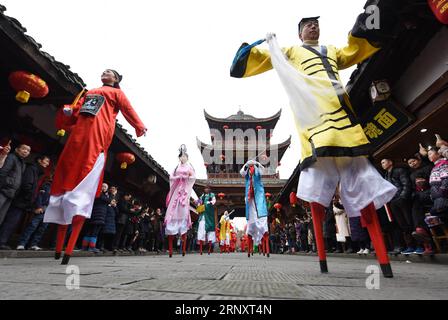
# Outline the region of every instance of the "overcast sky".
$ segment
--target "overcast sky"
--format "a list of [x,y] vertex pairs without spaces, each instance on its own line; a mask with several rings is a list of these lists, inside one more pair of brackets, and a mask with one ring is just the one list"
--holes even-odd
[[[244,112],[257,117],[268,117],[283,109],[282,116],[274,132],[273,143],[283,142],[292,134],[292,145],[283,158],[280,170],[281,178],[287,179],[295,168],[300,157],[294,125],[286,96],[274,71],[256,77],[245,79],[234,79],[229,76],[229,69],[235,53],[242,42],[251,42],[263,38],[267,32],[276,32],[280,46],[288,46],[300,44],[297,34],[297,24],[301,17],[320,15],[321,43],[343,46],[358,14],[362,13],[365,0],[278,1],[252,0],[243,1],[177,0],[154,1],[90,0],[65,1],[43,0],[0,0],[7,8],[6,14],[19,20],[31,36],[43,45],[42,50],[51,54],[59,61],[71,66],[71,70],[79,74],[90,88],[101,86],[100,75],[105,68],[114,68],[125,76],[121,86],[149,130],[147,136],[139,139],[140,144],[170,173],[177,164],[178,147],[186,143],[190,156],[190,160],[197,172],[198,178],[205,178],[206,174],[201,155],[196,145],[196,135],[205,142],[211,142],[208,127],[203,115],[204,108],[213,116],[226,117],[236,113],[240,107]],[[345,84],[354,68],[340,73]],[[119,121],[129,128],[124,119],[120,116]]]

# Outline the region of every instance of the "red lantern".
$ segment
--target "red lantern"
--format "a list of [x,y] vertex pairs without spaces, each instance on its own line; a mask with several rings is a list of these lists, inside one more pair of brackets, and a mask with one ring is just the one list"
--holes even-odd
[[229,129],[229,126],[228,125],[224,125],[223,128],[225,130]]
[[131,153],[121,153],[117,154],[116,158],[121,164],[121,169],[127,169],[127,166],[135,162],[135,156]]
[[267,192],[268,193],[265,193],[266,198],[269,199],[272,197],[272,194]]
[[282,205],[280,203],[276,203],[275,202],[274,207],[277,211],[278,212],[280,212],[281,208],[282,210]]
[[225,196],[225,193],[219,193],[218,196],[220,200],[223,200]]
[[264,128],[261,126],[256,126],[256,130],[260,130]]
[[22,103],[27,103],[30,97],[35,98],[41,98],[45,97],[48,93],[49,89],[47,85],[44,80],[33,74],[23,71],[15,71],[10,74],[9,79],[10,85],[18,92],[16,96],[16,100]]
[[448,0],[428,0],[428,4],[436,17],[440,22],[444,24],[448,24]]
[[224,156],[226,155],[221,155],[220,157],[221,161],[224,161],[226,157]]
[[208,167],[208,163],[204,163],[204,166],[207,167]]
[[297,207],[296,206],[298,202],[298,200],[295,192],[291,192],[289,197],[291,206],[293,207]]

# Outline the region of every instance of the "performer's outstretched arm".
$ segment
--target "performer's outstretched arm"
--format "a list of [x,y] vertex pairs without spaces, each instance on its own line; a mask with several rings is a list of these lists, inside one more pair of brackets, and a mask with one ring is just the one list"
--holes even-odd
[[346,69],[367,59],[381,49],[374,46],[366,39],[352,36],[353,35],[349,34],[348,39],[348,44],[344,47],[337,50],[337,61],[339,69]]
[[[268,49],[260,49],[254,46],[248,51],[243,54],[241,54],[247,46],[251,46],[249,44],[243,43],[237,52],[236,58],[231,67],[231,76],[237,78],[241,78],[248,77],[260,74],[270,70],[273,68],[271,61],[270,53]],[[289,56],[290,47],[289,49],[282,49],[283,53],[284,52],[288,58]]]
[[127,121],[135,128],[137,137],[139,137],[143,135],[147,130],[147,129],[131,105],[125,94],[121,91],[118,95],[118,105],[120,110]]

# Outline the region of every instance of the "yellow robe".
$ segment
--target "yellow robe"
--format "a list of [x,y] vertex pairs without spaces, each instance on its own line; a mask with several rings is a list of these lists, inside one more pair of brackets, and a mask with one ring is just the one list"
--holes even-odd
[[[357,120],[347,94],[341,87],[337,87],[331,80],[341,81],[338,71],[352,66],[361,62],[376,53],[379,49],[371,45],[367,40],[354,37],[350,34],[348,40],[348,45],[340,49],[330,46],[321,46],[321,53],[309,46],[293,46],[282,50],[296,69],[301,73],[321,78],[318,85],[326,87],[323,94],[314,95],[319,105],[325,112],[321,114],[322,123],[312,128],[303,128],[296,126],[299,133],[302,154],[300,163],[302,169],[307,167],[313,163],[317,157],[366,156],[369,152],[369,142],[361,126]],[[240,58],[237,72],[231,75],[235,77],[248,77],[260,74],[273,68],[271,62],[269,50],[253,47],[248,55]]]
[[230,233],[230,220],[225,219],[225,215],[222,215],[220,221],[220,241],[225,241],[226,239],[226,235]]

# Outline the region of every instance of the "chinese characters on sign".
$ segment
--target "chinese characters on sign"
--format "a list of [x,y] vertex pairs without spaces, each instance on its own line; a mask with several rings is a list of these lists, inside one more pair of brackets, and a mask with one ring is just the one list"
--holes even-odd
[[364,129],[365,134],[371,139],[376,138],[383,134],[384,131],[380,129],[377,125],[378,123],[381,128],[385,129],[389,129],[393,124],[397,122],[397,118],[392,115],[391,113],[386,110],[386,108],[383,108],[374,118],[374,119],[377,123],[377,124],[370,122],[367,123],[365,128]]
[[413,117],[407,112],[401,109],[392,99],[388,99],[379,103],[375,103],[371,109],[363,115],[362,120],[363,128],[365,133],[372,145],[374,150],[387,141],[406,127],[413,121]]

